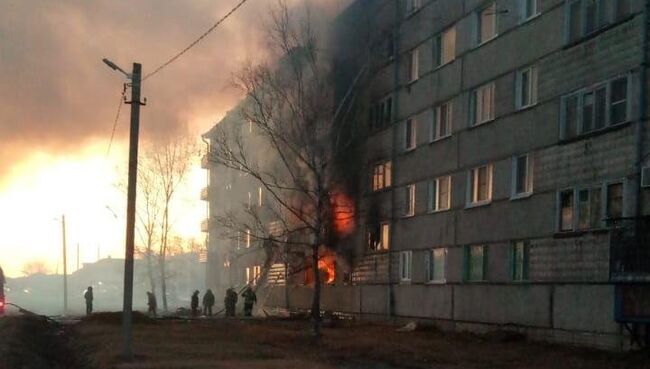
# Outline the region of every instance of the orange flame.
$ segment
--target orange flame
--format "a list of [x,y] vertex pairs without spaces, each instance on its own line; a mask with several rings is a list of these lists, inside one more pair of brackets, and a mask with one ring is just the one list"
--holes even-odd
[[318,261],[318,266],[321,277],[322,282],[326,284],[330,284],[335,282],[336,275],[335,260],[332,256],[327,258],[323,258]]
[[341,192],[334,192],[330,198],[332,210],[333,224],[334,230],[338,236],[346,236],[351,234],[354,230],[355,224],[354,220],[355,212],[355,204],[351,197]]

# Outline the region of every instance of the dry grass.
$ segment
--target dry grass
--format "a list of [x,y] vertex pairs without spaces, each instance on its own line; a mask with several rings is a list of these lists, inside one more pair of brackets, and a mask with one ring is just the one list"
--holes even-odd
[[248,368],[293,369],[370,368],[385,369],[401,368],[472,369],[515,368],[538,369],[563,368],[592,369],[635,369],[650,368],[648,356],[612,354],[591,350],[575,349],[520,341],[514,342],[499,342],[474,335],[442,333],[434,330],[407,332],[396,332],[393,326],[372,324],[349,324],[344,327],[326,328],[321,343],[315,343],[309,336],[306,322],[285,320],[216,320],[160,321],[154,324],[136,324],[134,332],[134,349],[138,356],[134,362],[124,363],[119,360],[121,333],[121,325],[94,320],[80,323],[75,328],[79,341],[78,345],[88,353],[90,362],[96,369],[121,368],[175,368]]

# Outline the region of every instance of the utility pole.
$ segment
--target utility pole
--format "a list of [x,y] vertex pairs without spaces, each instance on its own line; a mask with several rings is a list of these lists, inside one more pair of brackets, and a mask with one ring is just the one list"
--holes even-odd
[[80,248],[79,243],[77,243],[76,256],[76,271],[80,270],[79,269],[80,261]]
[[68,309],[68,304],[67,281],[67,259],[66,236],[66,232],[65,215],[62,215],[61,219],[62,227],[62,241],[63,263],[63,315],[66,316]]
[[124,278],[123,317],[123,355],[126,360],[131,359],[133,354],[132,349],[132,316],[133,294],[134,252],[135,217],[136,207],[136,189],[137,181],[139,126],[140,105],[145,105],[140,102],[141,88],[141,64],[137,63],[133,63],[133,70],[131,76],[131,101],[127,103],[131,105],[130,133],[129,156],[128,184],[127,199],[127,214],[126,237]]

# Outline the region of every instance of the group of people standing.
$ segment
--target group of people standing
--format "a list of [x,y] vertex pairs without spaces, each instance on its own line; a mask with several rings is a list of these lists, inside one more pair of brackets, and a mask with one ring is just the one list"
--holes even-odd
[[[238,294],[232,287],[227,289],[226,294],[224,300],[225,311],[227,317],[235,317],[236,305],[238,298]],[[257,303],[256,294],[250,286],[247,286],[245,290],[240,294],[244,299],[244,316],[250,317],[252,314],[253,305]]]

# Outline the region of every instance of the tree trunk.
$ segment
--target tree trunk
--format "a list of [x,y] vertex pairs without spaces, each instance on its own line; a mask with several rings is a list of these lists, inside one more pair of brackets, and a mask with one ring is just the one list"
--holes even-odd
[[161,248],[159,257],[159,261],[161,282],[161,289],[163,308],[164,312],[168,312],[168,305],[166,293],[166,254],[168,234],[169,225],[168,221],[169,215],[169,197],[167,197],[164,210],[163,215],[161,234]]
[[319,338],[321,335],[321,327],[320,304],[321,290],[320,271],[318,267],[319,255],[319,242],[315,242],[312,246],[312,258],[314,278],[314,291],[312,305],[311,309],[312,327],[312,333],[314,337]]
[[152,293],[156,296],[156,288],[154,275],[153,268],[152,256],[152,252],[149,250],[147,253],[147,273],[150,285],[151,293]]
[[168,308],[166,292],[166,282],[165,259],[165,254],[161,254],[159,257],[159,263],[161,282],[161,293],[162,297],[163,309],[166,313],[168,310]]

